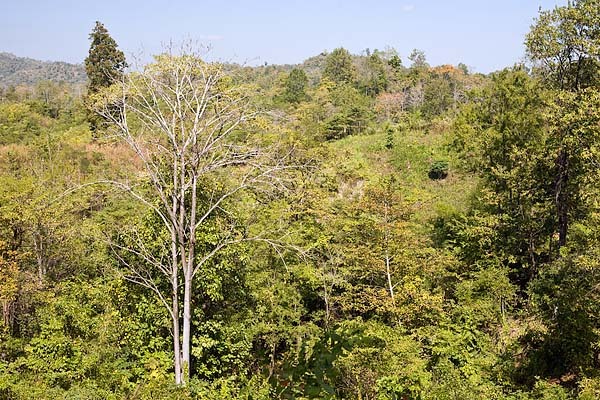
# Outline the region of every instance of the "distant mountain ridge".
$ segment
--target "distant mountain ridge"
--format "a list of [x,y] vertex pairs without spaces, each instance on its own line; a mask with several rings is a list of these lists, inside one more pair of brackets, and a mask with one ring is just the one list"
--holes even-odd
[[24,57],[18,57],[13,54],[4,52],[0,52],[0,86],[23,85],[31,85],[43,80],[48,80],[58,82],[62,81],[70,83],[85,83],[87,78],[84,66],[80,64],[71,64],[64,62],[60,62],[42,61]]

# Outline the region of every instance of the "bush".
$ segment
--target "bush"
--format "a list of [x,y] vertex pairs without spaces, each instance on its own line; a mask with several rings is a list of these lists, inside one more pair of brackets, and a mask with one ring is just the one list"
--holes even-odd
[[444,161],[437,161],[433,162],[428,173],[429,178],[432,180],[441,180],[445,179],[448,175],[448,168],[449,170],[448,162]]

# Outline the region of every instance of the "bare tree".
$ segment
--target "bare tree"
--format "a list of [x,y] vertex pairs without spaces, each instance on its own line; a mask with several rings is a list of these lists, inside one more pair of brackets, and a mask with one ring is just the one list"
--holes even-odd
[[[229,200],[247,190],[285,190],[288,183],[283,172],[292,168],[289,162],[291,152],[283,152],[272,146],[261,146],[255,135],[244,134],[243,126],[257,117],[250,109],[248,98],[224,71],[220,64],[204,62],[193,50],[185,49],[175,55],[170,51],[157,57],[155,62],[123,76],[122,80],[96,100],[98,113],[110,122],[117,136],[131,148],[143,166],[145,187],[122,181],[107,181],[128,192],[155,213],[168,233],[167,248],[161,256],[151,249],[140,234],[133,235],[132,243],[127,245],[112,243],[117,255],[127,251],[143,262],[130,262],[127,257],[119,256],[128,271],[126,278],[153,291],[168,310],[172,321],[175,380],[177,384],[186,384],[190,373],[192,301],[194,277],[225,247],[248,240],[264,241],[274,246],[279,245],[262,234],[250,237],[229,226],[221,227],[221,239],[208,250],[198,251],[197,233],[217,213],[227,212]],[[170,283],[168,292],[160,288],[155,276],[162,276]],[[206,181],[219,182],[219,190],[203,185]],[[179,294],[183,285],[183,300]]]

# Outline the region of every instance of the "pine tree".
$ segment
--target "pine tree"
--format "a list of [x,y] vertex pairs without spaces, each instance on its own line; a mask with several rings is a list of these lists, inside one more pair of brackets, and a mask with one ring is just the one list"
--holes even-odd
[[98,92],[103,88],[108,87],[114,82],[121,78],[127,65],[124,53],[118,49],[115,40],[109,35],[108,31],[101,22],[96,21],[96,25],[89,37],[91,41],[88,57],[85,60],[85,67],[89,82],[86,100],[86,105],[88,112],[88,120],[93,134],[95,135],[98,128],[102,125],[103,121],[92,109],[90,99],[92,95]]

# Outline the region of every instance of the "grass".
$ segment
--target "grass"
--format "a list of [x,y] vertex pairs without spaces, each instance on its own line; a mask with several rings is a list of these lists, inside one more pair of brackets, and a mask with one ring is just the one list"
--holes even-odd
[[[394,146],[390,149],[386,149],[387,134],[381,130],[373,134],[351,136],[328,143],[329,153],[336,155],[333,167],[341,181],[340,185],[352,186],[376,184],[384,177],[393,174],[399,182],[404,198],[414,205],[414,220],[420,224],[428,224],[437,214],[440,209],[464,211],[469,203],[469,198],[477,182],[476,177],[463,172],[457,167],[459,163],[458,156],[447,146],[448,138],[451,134],[449,126],[434,126],[426,130],[397,130],[393,135]],[[448,161],[449,165],[449,176],[445,179],[436,181],[429,179],[428,172],[432,163],[438,160]]]

